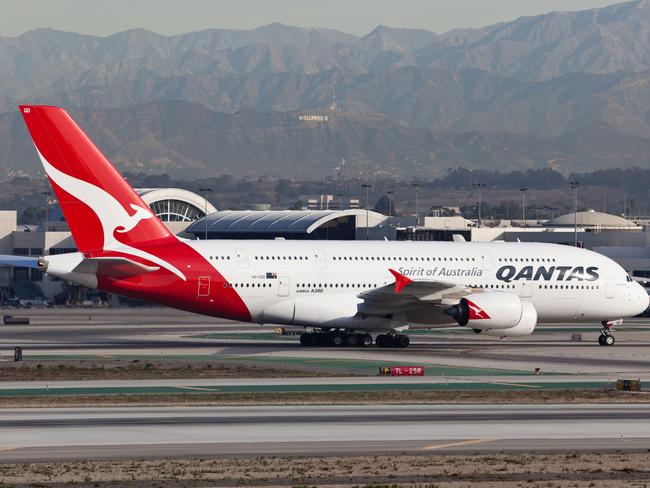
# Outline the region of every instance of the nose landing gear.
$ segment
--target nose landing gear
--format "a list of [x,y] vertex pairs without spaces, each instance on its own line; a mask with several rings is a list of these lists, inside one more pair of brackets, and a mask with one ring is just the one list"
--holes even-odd
[[622,319],[612,321],[603,321],[602,324],[603,328],[600,335],[598,339],[598,343],[602,346],[613,346],[615,343],[615,338],[613,334],[615,331],[613,327],[617,325],[621,325],[623,323]]
[[610,346],[615,344],[615,337],[608,332],[602,331],[601,334],[598,339],[598,343],[602,346]]

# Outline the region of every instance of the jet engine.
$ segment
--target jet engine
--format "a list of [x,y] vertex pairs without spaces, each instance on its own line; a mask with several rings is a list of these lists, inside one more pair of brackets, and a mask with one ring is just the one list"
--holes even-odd
[[509,292],[487,292],[483,293],[471,294],[461,299],[458,304],[445,311],[445,313],[453,318],[462,326],[468,326],[478,333],[484,333],[491,336],[504,337],[525,336],[533,333],[537,322],[537,313],[533,304],[521,300],[519,296]]

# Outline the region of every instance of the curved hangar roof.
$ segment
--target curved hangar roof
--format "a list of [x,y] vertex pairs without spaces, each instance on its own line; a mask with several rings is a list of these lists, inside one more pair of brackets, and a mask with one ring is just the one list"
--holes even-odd
[[[633,222],[619,216],[605,213],[590,210],[577,213],[577,226],[585,228],[615,228],[617,229],[626,228],[636,229],[640,227]],[[548,221],[545,225],[549,227],[574,227],[576,216],[573,212],[568,214],[562,215]]]
[[[222,234],[226,233],[241,234],[310,234],[316,230],[347,217],[355,217],[357,226],[365,226],[366,210],[359,209],[337,211],[333,210],[316,211],[310,210],[301,211],[295,210],[263,211],[220,211],[208,215],[208,232]],[[191,224],[185,231],[201,236],[205,230],[205,221],[201,219]],[[368,211],[369,223],[370,227],[376,226],[386,219],[385,215],[372,211]]]
[[162,221],[167,222],[189,222],[197,220],[205,215],[207,202],[207,214],[216,212],[216,208],[203,197],[191,191],[175,188],[144,188],[135,190],[143,200]]

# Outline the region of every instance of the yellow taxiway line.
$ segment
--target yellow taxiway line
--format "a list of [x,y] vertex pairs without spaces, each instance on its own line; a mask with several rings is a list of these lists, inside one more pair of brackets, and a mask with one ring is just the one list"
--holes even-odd
[[425,450],[432,450],[448,448],[453,447],[457,447],[469,445],[474,445],[486,443],[491,442],[498,440],[499,439],[489,438],[487,439],[476,439],[460,441],[442,444],[424,446],[420,449]]

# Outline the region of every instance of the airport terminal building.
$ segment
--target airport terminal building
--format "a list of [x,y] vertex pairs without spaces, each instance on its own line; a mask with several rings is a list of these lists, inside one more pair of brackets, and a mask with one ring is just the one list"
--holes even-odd
[[[544,242],[571,245],[577,240],[579,245],[611,257],[636,276],[650,278],[650,235],[643,226],[619,216],[590,211],[567,214],[548,221],[497,221],[478,223],[460,216],[446,217],[427,216],[420,219],[418,226],[415,217],[389,217],[376,212],[357,208],[342,210],[231,210],[219,211],[203,197],[190,191],[173,188],[153,188],[135,190],[173,233],[192,239],[286,239],[313,240],[362,240],[475,241]],[[31,256],[51,255],[77,251],[76,246],[61,212],[55,209],[42,226],[17,226],[17,211],[0,211],[0,254]],[[10,298],[27,300],[42,297],[53,303],[83,302],[88,296],[88,290],[43,275],[37,269],[0,267],[0,302],[6,303]]]

